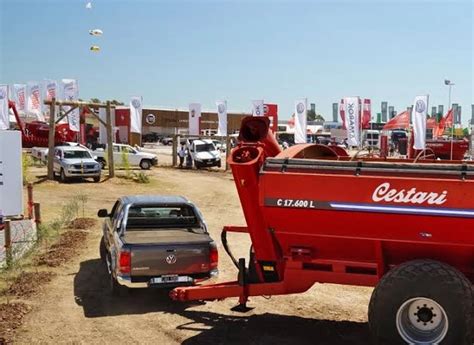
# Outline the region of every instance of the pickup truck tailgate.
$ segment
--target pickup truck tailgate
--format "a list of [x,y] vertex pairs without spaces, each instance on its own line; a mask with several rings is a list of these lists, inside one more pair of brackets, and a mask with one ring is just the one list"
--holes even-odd
[[209,243],[213,240],[206,234],[197,234],[181,230],[171,230],[151,231],[128,231],[124,237],[123,240],[131,250],[131,276],[155,276],[171,274],[194,274],[209,271],[209,254],[210,248]]

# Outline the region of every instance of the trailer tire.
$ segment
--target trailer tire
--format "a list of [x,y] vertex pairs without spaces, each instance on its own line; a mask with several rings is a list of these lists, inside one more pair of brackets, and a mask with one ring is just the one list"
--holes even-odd
[[405,343],[473,345],[473,290],[470,281],[460,272],[448,264],[432,260],[414,260],[400,265],[394,268],[385,275],[374,290],[370,301],[368,314],[371,333],[375,344],[384,345],[407,344]]

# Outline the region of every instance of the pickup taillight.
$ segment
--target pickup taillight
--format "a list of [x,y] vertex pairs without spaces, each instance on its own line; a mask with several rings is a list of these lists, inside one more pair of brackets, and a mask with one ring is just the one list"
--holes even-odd
[[217,247],[215,243],[211,243],[209,254],[209,262],[210,270],[216,269],[218,266],[218,252]]
[[129,251],[123,250],[120,252],[119,261],[119,272],[123,274],[130,274],[131,270],[131,252]]

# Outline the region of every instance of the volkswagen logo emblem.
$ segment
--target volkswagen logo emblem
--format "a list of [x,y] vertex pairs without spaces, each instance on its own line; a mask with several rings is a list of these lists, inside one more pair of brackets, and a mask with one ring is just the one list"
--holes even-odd
[[196,113],[195,109],[193,109],[189,112],[191,113],[191,117],[194,118],[195,116],[195,111]]
[[176,263],[177,259],[177,257],[173,254],[171,254],[167,256],[165,260],[167,264],[171,264],[169,265]]
[[298,113],[300,114],[303,113],[304,109],[305,111],[305,106],[304,104],[300,102],[301,103],[298,103],[296,108]]
[[132,102],[133,107],[136,108],[140,108],[141,104],[139,100],[137,99],[133,99]]
[[218,112],[222,114],[223,113],[224,113],[226,109],[225,110],[225,105],[221,103],[221,104],[218,105]]
[[415,111],[418,113],[423,113],[426,108],[425,102],[422,100],[418,100],[415,105]]

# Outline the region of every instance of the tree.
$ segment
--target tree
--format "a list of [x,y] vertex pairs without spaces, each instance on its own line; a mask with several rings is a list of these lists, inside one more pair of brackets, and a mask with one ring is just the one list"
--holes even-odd
[[316,121],[323,122],[325,121],[324,117],[320,114],[317,114],[313,109],[309,109],[307,112],[307,120],[310,121]]
[[113,105],[117,105],[121,106],[125,104],[124,103],[116,100],[115,99],[111,101],[112,106]]
[[92,98],[91,97],[90,102],[95,103],[101,103],[100,99],[96,98]]

